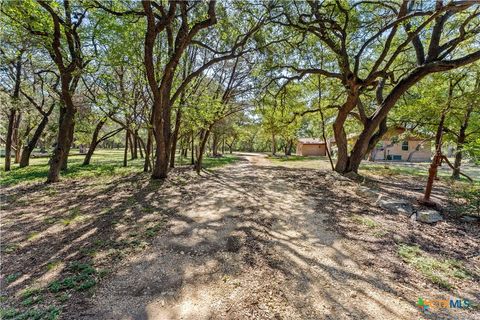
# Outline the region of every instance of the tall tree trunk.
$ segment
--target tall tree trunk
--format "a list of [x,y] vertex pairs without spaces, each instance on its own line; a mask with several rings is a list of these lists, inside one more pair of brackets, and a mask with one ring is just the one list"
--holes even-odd
[[138,157],[138,140],[137,138],[138,134],[138,130],[134,130],[132,137],[133,141],[133,146],[132,159],[137,159]]
[[175,164],[175,159],[177,144],[178,137],[181,123],[181,119],[182,113],[180,107],[182,106],[180,106],[176,113],[175,125],[172,138],[172,144],[170,154],[171,155],[170,160],[170,168],[174,168]]
[[133,141],[132,137],[133,133],[130,132],[129,136],[128,134],[129,143],[130,157],[131,159],[135,159],[134,156],[134,152]]
[[218,155],[218,148],[219,138],[217,133],[214,133],[212,137],[212,155],[213,157],[217,157]]
[[435,154],[429,169],[429,175],[424,195],[422,202],[426,204],[430,204],[430,198],[433,187],[433,184],[437,174],[438,166],[440,166],[442,159],[442,155],[441,151],[444,122],[446,117],[446,109],[442,113],[440,121],[438,125],[435,140]]
[[15,65],[15,82],[14,89],[12,94],[12,98],[14,107],[10,109],[8,124],[7,135],[5,141],[6,141],[5,150],[5,171],[10,171],[11,167],[11,155],[13,134],[15,129],[16,111],[15,107],[18,103],[19,97],[21,80],[22,62],[22,57],[23,51],[21,51],[17,58]]
[[62,118],[58,132],[56,148],[55,148],[50,161],[50,167],[47,179],[47,183],[51,183],[59,181],[59,175],[65,160],[65,159],[69,158],[67,154],[69,151],[71,143],[71,132],[73,132],[75,110],[73,107],[67,109],[64,114]]
[[106,118],[105,120],[101,119],[97,124],[94,130],[90,144],[88,150],[84,159],[83,164],[84,166],[89,165],[94,152],[98,144],[98,136],[103,126],[106,122]]
[[195,148],[195,137],[194,132],[192,129],[191,142],[191,165],[194,165],[195,163],[195,154],[194,156]]
[[68,142],[65,149],[65,153],[63,159],[61,169],[63,171],[67,171],[68,167],[68,159],[70,152],[71,147],[73,142],[74,130],[74,124],[75,126],[74,119],[68,131]]
[[206,145],[209,138],[210,132],[210,128],[207,130],[202,129],[202,131],[200,135],[200,143],[196,161],[195,164],[195,169],[198,174],[200,173],[202,166],[203,157],[205,150]]
[[13,107],[10,110],[8,124],[7,135],[5,141],[6,141],[5,148],[5,171],[10,171],[11,169],[11,160],[12,140],[16,111]]
[[14,163],[19,163],[20,161],[22,149],[22,141],[20,137],[19,130],[21,119],[21,113],[19,110],[16,117],[12,135],[12,142],[14,143],[15,147],[15,154]]
[[[385,98],[379,103],[375,112],[364,122],[364,127],[353,148],[349,156],[347,152],[347,138],[343,127],[346,120],[351,111],[356,107],[359,101],[359,92],[355,89],[350,92],[345,103],[340,109],[333,127],[338,150],[338,156],[335,168],[336,172],[345,173],[353,171],[356,172],[363,158],[374,145],[374,141],[380,139],[385,134],[383,123],[386,123],[387,116],[398,100],[407,90],[417,83],[427,75],[436,72],[444,71],[435,65],[419,66],[408,75],[400,80]],[[355,84],[350,85],[355,87]],[[378,129],[377,133],[374,132]]]
[[454,165],[452,176],[453,179],[460,179],[460,167],[461,167],[463,147],[466,139],[466,131],[468,127],[470,117],[473,110],[473,102],[468,108],[464,116],[463,122],[459,130],[456,145],[456,149]]
[[151,158],[152,147],[153,135],[152,129],[151,127],[152,119],[150,119],[150,125],[147,130],[147,140],[145,148],[145,158],[143,171],[146,172],[150,171],[151,167],[152,169]]
[[152,179],[164,179],[167,177],[169,168],[171,144],[171,126],[170,122],[171,114],[171,106],[168,98],[169,96],[171,81],[167,80],[169,83],[165,88],[161,89],[162,91],[160,95],[159,101],[154,103],[153,114],[154,132],[154,136],[156,144],[155,152],[155,161],[152,172]]
[[428,205],[432,204],[430,198],[433,187],[434,180],[437,178],[437,174],[438,166],[440,166],[442,161],[442,142],[444,127],[445,118],[447,113],[451,106],[453,95],[454,86],[452,80],[450,81],[447,104],[442,112],[440,120],[438,125],[436,134],[435,139],[435,154],[432,160],[429,170],[429,174],[425,191],[424,196],[421,202]]
[[321,104],[322,99],[321,78],[320,74],[318,77],[318,107],[321,119],[321,126],[323,140],[325,145],[326,153],[328,157],[331,167],[332,171],[336,169],[335,168],[331,155],[328,141],[327,140],[325,126],[325,119],[323,111]]
[[272,133],[271,138],[271,151],[273,156],[277,155],[276,154],[276,140],[275,135],[276,134]]
[[35,148],[45,128],[48,123],[48,115],[44,115],[40,123],[36,129],[32,137],[29,142],[24,148],[21,157],[20,163],[20,167],[25,167],[29,165],[29,161],[31,154]]
[[130,135],[130,131],[127,129],[126,128],[125,141],[124,156],[123,163],[123,167],[127,167],[128,163],[128,153],[129,147]]
[[143,151],[145,148],[144,144],[142,140],[138,135],[136,138],[138,140],[139,150],[138,148],[140,157],[141,158],[143,159],[144,157]]

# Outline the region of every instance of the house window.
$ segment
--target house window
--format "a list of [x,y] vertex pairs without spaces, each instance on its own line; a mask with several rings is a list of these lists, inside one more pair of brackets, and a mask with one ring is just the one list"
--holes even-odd
[[403,151],[407,151],[409,150],[408,141],[403,141],[402,144],[402,149]]

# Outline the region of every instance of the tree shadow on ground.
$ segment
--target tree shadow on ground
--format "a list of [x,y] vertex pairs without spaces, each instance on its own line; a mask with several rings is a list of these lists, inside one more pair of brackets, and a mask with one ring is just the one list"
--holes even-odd
[[[69,319],[176,319],[181,317],[210,318],[271,318],[310,319],[373,318],[377,315],[393,319],[410,318],[415,301],[407,299],[397,283],[403,269],[393,258],[382,267],[396,267],[390,272],[372,267],[370,254],[383,254],[381,248],[392,240],[379,239],[370,242],[376,246],[349,247],[354,239],[337,217],[362,210],[368,204],[352,196],[345,187],[325,183],[325,171],[241,164],[206,172],[201,177],[178,168],[165,182],[151,181],[147,174],[133,174],[123,177],[63,182],[54,186],[37,185],[13,189],[5,195],[11,210],[4,215],[4,243],[17,245],[12,252],[4,254],[4,275],[20,272],[22,276],[12,283],[2,286],[7,294],[13,296],[25,288],[35,285],[43,286],[48,292],[48,284],[71,275],[68,266],[72,261],[92,264],[97,270],[110,269],[111,273],[96,292],[94,297],[73,291],[70,301],[59,303],[54,294],[46,300],[64,306],[64,316]],[[49,266],[56,261],[63,261],[63,266],[52,270]],[[422,292],[421,285],[409,285],[410,290]]]

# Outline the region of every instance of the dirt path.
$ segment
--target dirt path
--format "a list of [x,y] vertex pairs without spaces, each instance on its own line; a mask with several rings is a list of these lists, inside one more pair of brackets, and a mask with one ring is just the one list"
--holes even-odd
[[165,232],[159,236],[148,250],[127,260],[110,280],[97,290],[96,296],[90,301],[91,307],[76,316],[82,319],[319,319],[411,319],[419,315],[412,301],[406,300],[380,271],[369,266],[367,254],[327,228],[328,213],[343,206],[341,194],[331,201],[332,195],[328,189],[311,189],[315,182],[324,183],[324,178],[316,171],[270,167],[267,160],[258,155],[244,155],[244,161],[209,173],[201,182],[192,186],[187,185],[180,191],[151,194],[151,201],[159,203],[170,212]]

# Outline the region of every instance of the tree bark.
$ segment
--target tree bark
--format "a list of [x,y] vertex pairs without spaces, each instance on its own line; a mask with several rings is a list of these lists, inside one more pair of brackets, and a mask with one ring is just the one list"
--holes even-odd
[[[59,71],[61,90],[60,94],[64,110],[63,115],[60,120],[57,141],[57,145],[50,160],[50,167],[46,183],[58,182],[61,168],[67,166],[68,155],[73,138],[74,124],[76,109],[72,98],[81,75],[81,72],[86,65],[83,61],[80,39],[77,28],[79,24],[74,27],[72,23],[72,14],[70,6],[70,2],[64,1],[63,5],[66,16],[66,18],[62,20],[46,0],[38,3],[50,14],[53,27],[53,31],[51,41],[51,47],[50,54]],[[62,33],[68,45],[66,48],[71,59],[69,63],[64,62],[64,53],[62,53]]]
[[212,155],[213,157],[217,157],[219,155],[218,153],[218,149],[219,139],[218,134],[214,132],[213,136],[212,137]]
[[[5,149],[5,171],[11,171],[11,155],[13,134],[15,129],[16,111],[15,106],[10,109],[8,124]],[[17,104],[19,99],[21,79],[22,63],[22,57],[23,51],[21,51],[17,58],[15,65],[15,82],[14,89],[12,95],[12,100],[15,105]]]
[[15,152],[14,163],[19,163],[20,161],[22,149],[22,141],[20,137],[19,130],[22,115],[20,111],[18,111],[15,120],[12,136],[12,142],[14,143],[15,147]]
[[459,130],[456,145],[456,151],[455,155],[454,168],[452,174],[452,179],[460,179],[460,170],[463,154],[463,147],[466,140],[466,131],[468,127],[470,117],[473,110],[473,103],[468,108],[464,116],[463,122]]
[[32,137],[29,142],[24,148],[21,157],[20,163],[20,167],[25,167],[29,165],[29,161],[31,154],[36,146],[45,128],[48,123],[48,115],[44,115],[40,123],[36,129]]
[[171,154],[170,161],[170,168],[174,168],[175,164],[175,158],[177,145],[178,137],[180,129],[182,112],[181,111],[180,106],[176,113],[175,126],[173,133],[172,140]]
[[442,143],[442,139],[444,123],[446,116],[446,109],[442,113],[440,121],[438,125],[436,134],[435,143],[435,154],[429,169],[429,175],[424,195],[422,202],[426,204],[430,204],[430,198],[433,187],[433,184],[437,174],[437,170],[441,163],[442,159],[441,149]]
[[68,142],[66,145],[62,163],[61,168],[62,171],[67,171],[68,167],[68,159],[71,147],[73,142],[74,133],[74,129],[75,123],[73,119],[72,123],[69,128],[68,131],[67,136],[68,134]]
[[10,109],[8,124],[7,135],[5,141],[6,141],[5,146],[5,171],[10,171],[11,169],[11,157],[12,143],[12,139],[16,114],[16,110],[13,108]]
[[103,126],[106,122],[106,120],[102,119],[102,120],[98,122],[94,130],[91,141],[89,147],[89,148],[85,157],[82,165],[86,166],[90,164],[91,158],[98,144],[98,136]]
[[194,165],[195,163],[195,157],[194,153],[195,147],[195,136],[193,131],[192,129],[191,142],[191,165]]
[[133,146],[132,159],[137,159],[138,157],[138,140],[137,138],[138,134],[138,130],[135,130],[132,136],[133,142]]
[[123,167],[127,167],[128,161],[128,153],[129,145],[130,135],[130,131],[127,129],[126,128],[125,141],[124,156],[123,163]]
[[276,154],[276,143],[275,134],[272,133],[271,138],[271,151],[273,156],[277,155]]
[[200,135],[200,141],[199,150],[197,155],[197,159],[195,163],[195,169],[198,174],[201,172],[203,157],[205,151],[205,147],[208,140],[210,134],[211,128],[210,128],[206,130],[202,129],[202,131]]
[[59,177],[60,171],[64,162],[68,158],[67,154],[69,151],[71,142],[70,137],[70,132],[74,125],[75,108],[72,107],[66,110],[62,118],[58,132],[57,139],[57,143],[51,158],[50,161],[50,167],[47,179],[47,183],[59,182]]

